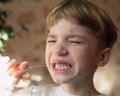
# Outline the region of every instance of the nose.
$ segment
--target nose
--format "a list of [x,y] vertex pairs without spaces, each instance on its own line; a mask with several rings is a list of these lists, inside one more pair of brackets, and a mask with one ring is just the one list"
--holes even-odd
[[53,51],[55,55],[59,56],[63,56],[68,55],[68,51],[67,46],[65,43],[59,42],[60,43],[56,43],[56,45],[54,47]]

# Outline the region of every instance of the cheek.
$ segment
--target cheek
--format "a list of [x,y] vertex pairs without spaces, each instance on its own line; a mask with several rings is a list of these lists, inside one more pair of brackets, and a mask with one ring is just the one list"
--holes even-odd
[[49,53],[48,47],[46,45],[45,53],[45,57],[46,63],[48,63],[48,59]]
[[73,53],[72,51],[73,57],[75,60],[81,62],[79,61],[84,61],[87,57],[88,59],[88,54],[86,50],[76,49],[74,49]]
[[85,48],[87,49],[81,50],[82,49],[76,50],[74,50],[73,55],[72,55],[75,63],[78,68],[79,65],[80,69],[82,67],[90,66],[91,62],[92,64],[94,60],[93,59],[92,53],[88,51],[90,49]]
[[50,59],[51,55],[52,48],[46,45],[45,56],[46,63],[48,64]]
[[[75,59],[74,57],[75,69],[76,74],[79,74],[81,77],[81,73],[84,77],[85,76],[88,74],[93,73],[95,68],[93,63],[94,63],[92,59],[91,60],[90,55],[86,54],[82,54],[82,51],[81,54],[76,54],[77,57]],[[92,67],[92,65],[93,65],[93,66]]]

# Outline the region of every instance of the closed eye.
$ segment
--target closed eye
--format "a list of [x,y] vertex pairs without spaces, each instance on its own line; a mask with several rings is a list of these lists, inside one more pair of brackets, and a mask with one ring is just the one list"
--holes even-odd
[[48,40],[47,43],[55,43],[57,41],[55,40]]
[[84,42],[78,41],[68,41],[71,43],[80,44]]

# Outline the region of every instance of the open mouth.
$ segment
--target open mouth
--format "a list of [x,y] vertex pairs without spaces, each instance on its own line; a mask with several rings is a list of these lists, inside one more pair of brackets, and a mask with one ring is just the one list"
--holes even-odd
[[54,63],[53,66],[54,68],[60,70],[71,69],[73,67],[69,64],[58,64]]

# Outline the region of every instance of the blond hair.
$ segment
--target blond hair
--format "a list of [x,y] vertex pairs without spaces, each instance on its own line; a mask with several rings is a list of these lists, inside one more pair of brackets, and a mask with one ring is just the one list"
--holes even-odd
[[112,48],[114,44],[117,40],[117,31],[116,33],[117,29],[115,25],[114,25],[110,17],[100,8],[90,2],[86,0],[63,0],[62,2],[55,6],[51,12],[49,14],[47,18],[47,22],[46,20],[47,26],[47,30],[49,31],[51,27],[57,23],[61,18],[69,19],[70,20],[74,19],[75,20],[77,24],[82,25],[88,28],[89,29],[90,29],[91,34],[92,34],[98,39],[100,46],[103,46],[101,47],[105,48],[107,47]]

